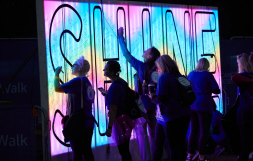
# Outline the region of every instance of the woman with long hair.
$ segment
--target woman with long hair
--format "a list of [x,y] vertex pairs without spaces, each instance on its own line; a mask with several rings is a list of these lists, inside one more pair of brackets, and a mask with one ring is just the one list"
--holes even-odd
[[111,81],[112,83],[108,90],[106,94],[106,104],[107,108],[109,111],[109,119],[108,128],[105,134],[109,137],[113,136],[112,137],[117,145],[119,152],[122,157],[122,161],[131,161],[132,159],[131,154],[129,150],[129,143],[131,135],[132,129],[133,129],[135,125],[135,121],[130,118],[129,116],[124,113],[124,109],[127,108],[126,105],[126,87],[128,87],[128,83],[121,78],[120,79],[119,73],[121,72],[120,65],[117,61],[108,61],[103,71],[104,71],[104,76],[108,77]]
[[191,106],[191,116],[190,129],[191,129],[189,138],[188,143],[188,155],[186,160],[191,161],[193,157],[196,152],[197,147],[196,145],[198,133],[200,134],[199,137],[198,143],[199,157],[199,161],[205,161],[209,160],[205,158],[206,144],[207,146],[208,137],[212,119],[213,108],[213,104],[212,93],[217,94],[221,93],[218,85],[213,75],[209,72],[209,68],[210,66],[209,61],[205,58],[201,58],[198,62],[196,67],[193,71],[189,73],[188,78],[193,84],[194,86],[192,87],[196,95],[196,99],[192,105]]
[[176,62],[172,60],[170,56],[166,55],[163,55],[157,59],[155,63],[158,70],[160,76],[158,82],[156,94],[151,93],[152,101],[159,105],[159,109],[158,109],[161,113],[163,120],[157,120],[156,126],[155,139],[155,149],[153,153],[153,161],[160,161],[162,156],[163,150],[163,146],[166,138],[170,149],[170,161],[181,161],[185,160],[186,154],[185,148],[185,143],[188,127],[190,120],[190,106],[185,106],[181,104],[179,94],[180,83],[177,81],[177,77],[182,76],[179,71]]
[[[55,69],[54,86],[56,92],[69,94],[68,95],[67,108],[67,115],[71,115],[72,114],[76,111],[81,110],[82,105],[86,117],[93,117],[92,112],[92,102],[88,99],[84,99],[87,98],[87,93],[89,93],[89,88],[86,88],[92,85],[86,76],[90,69],[90,65],[88,61],[82,56],[80,58],[76,60],[72,67],[72,75],[76,76],[77,77],[73,79],[68,82],[61,85],[60,84],[59,79],[60,81],[59,74],[61,72],[62,68],[61,66]],[[73,161],[81,161],[85,160],[94,161],[94,158],[91,147],[91,142],[93,133],[94,125],[94,121],[92,120],[85,120],[83,124],[84,126],[79,128],[83,128],[82,134],[78,137],[70,141],[70,145],[72,149],[73,153]]]
[[240,134],[241,140],[241,150],[238,161],[248,161],[249,155],[249,154],[253,149],[253,106],[252,102],[253,90],[253,86],[252,82],[253,76],[252,69],[249,64],[253,64],[252,59],[249,59],[249,56],[244,53],[237,56],[238,72],[238,74],[233,75],[231,79],[232,79],[233,83],[234,81],[238,87],[239,103],[239,105],[237,109],[237,125],[239,125]]

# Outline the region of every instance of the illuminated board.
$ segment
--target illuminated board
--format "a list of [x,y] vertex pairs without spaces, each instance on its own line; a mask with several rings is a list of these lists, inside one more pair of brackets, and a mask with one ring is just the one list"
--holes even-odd
[[[121,65],[121,71],[120,76],[128,82],[131,88],[134,88],[133,80],[133,76],[136,72],[126,60],[123,56],[118,44],[117,35],[117,27],[125,27],[124,35],[126,39],[127,46],[132,55],[138,59],[143,61],[142,55],[144,50],[152,46],[156,47],[161,53],[170,55],[177,63],[182,74],[186,75],[195,68],[197,61],[203,57],[207,58],[211,64],[210,69],[219,85],[222,90],[221,78],[220,59],[219,30],[218,17],[218,9],[214,7],[204,7],[184,5],[177,5],[137,2],[103,1],[102,5],[100,1],[78,1],[73,2],[65,1],[44,1],[44,16],[44,35],[46,60],[48,92],[47,95],[50,120],[53,120],[53,116],[56,109],[60,109],[65,115],[66,107],[66,94],[59,94],[54,91],[54,69],[58,66],[62,66],[65,74],[59,74],[64,83],[74,78],[71,74],[71,66],[78,57],[83,56],[91,63],[91,69],[88,77],[96,91],[95,102],[93,106],[93,113],[100,126],[102,132],[106,132],[107,116],[107,112],[105,106],[105,99],[97,89],[98,87],[109,88],[110,84],[108,80],[103,73],[103,68],[108,60],[117,60]],[[53,135],[51,130],[50,136],[51,152],[52,156],[63,153],[67,153],[68,149],[60,144]],[[113,142],[110,138],[99,136],[98,128],[95,128],[91,147],[95,148]],[[58,136],[63,140],[62,132],[62,128],[60,124],[60,117],[57,117],[55,123],[55,130]],[[218,95],[215,99],[218,109],[223,113],[222,95]]]

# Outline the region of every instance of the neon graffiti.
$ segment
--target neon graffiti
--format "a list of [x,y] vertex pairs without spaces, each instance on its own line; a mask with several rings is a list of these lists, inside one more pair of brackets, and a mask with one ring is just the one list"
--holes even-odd
[[[212,8],[193,6],[158,4],[154,3],[147,6],[146,3],[138,2],[126,2],[112,1],[101,4],[96,1],[91,0],[90,2],[72,2],[52,1],[44,1],[45,34],[47,59],[49,114],[52,121],[55,109],[59,109],[64,113],[66,109],[66,94],[56,94],[53,89],[53,80],[55,67],[63,65],[64,75],[60,75],[63,82],[70,81],[73,77],[71,74],[71,67],[73,62],[82,55],[90,62],[91,68],[88,77],[96,91],[95,100],[93,107],[93,112],[95,119],[99,122],[101,132],[105,132],[107,123],[108,123],[104,97],[97,89],[98,87],[109,88],[110,82],[103,74],[103,70],[105,63],[109,60],[115,60],[120,62],[122,71],[120,76],[128,82],[131,88],[134,88],[133,75],[136,71],[126,62],[119,47],[117,36],[117,29],[124,26],[124,35],[127,46],[132,55],[141,61],[143,60],[142,55],[144,50],[152,46],[156,47],[161,53],[170,55],[177,63],[181,73],[186,75],[195,68],[197,60],[202,57],[206,57],[211,63],[210,69],[213,73],[221,89],[220,53],[219,38],[218,13],[217,8]],[[108,137],[100,137],[97,128],[95,128],[92,143],[92,148],[114,142]],[[52,136],[51,139],[51,153],[54,155],[67,152],[68,148],[64,147]],[[222,101],[222,96],[218,95],[215,99],[218,109],[222,112],[223,108]],[[61,126],[56,120],[60,118],[56,118],[55,131],[62,141]]]

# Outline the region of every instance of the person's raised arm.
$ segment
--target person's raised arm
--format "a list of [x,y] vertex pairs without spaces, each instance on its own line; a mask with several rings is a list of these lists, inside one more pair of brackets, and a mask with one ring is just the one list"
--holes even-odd
[[118,38],[119,42],[123,55],[129,63],[130,61],[132,56],[128,50],[126,44],[125,40],[123,36],[123,31],[124,31],[123,27],[120,27],[118,30]]
[[123,30],[124,30],[121,26],[118,30],[118,38],[119,42],[123,55],[126,59],[137,72],[141,71],[139,70],[144,70],[144,63],[140,61],[133,56],[131,54],[128,50],[126,44],[126,43],[123,36]]

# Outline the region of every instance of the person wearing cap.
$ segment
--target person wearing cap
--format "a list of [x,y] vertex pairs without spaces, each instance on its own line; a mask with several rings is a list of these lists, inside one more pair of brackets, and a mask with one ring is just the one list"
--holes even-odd
[[[55,69],[54,86],[55,91],[60,93],[64,93],[68,94],[67,107],[67,115],[70,115],[77,110],[80,110],[82,106],[86,117],[93,117],[92,112],[92,102],[88,101],[90,100],[84,98],[91,97],[91,95],[87,95],[89,92],[91,84],[87,77],[86,76],[90,69],[90,65],[88,61],[82,56],[78,59],[77,59],[71,68],[72,70],[72,75],[76,76],[77,77],[73,79],[66,83],[60,85],[60,81],[59,74],[63,68],[60,66]],[[91,147],[91,142],[93,134],[94,125],[94,121],[92,120],[85,120],[84,125],[84,126],[79,128],[83,128],[82,135],[75,139],[70,141],[70,145],[72,149],[73,153],[73,161],[81,161],[85,160],[94,161],[94,158]],[[83,103],[81,106],[81,102]]]

